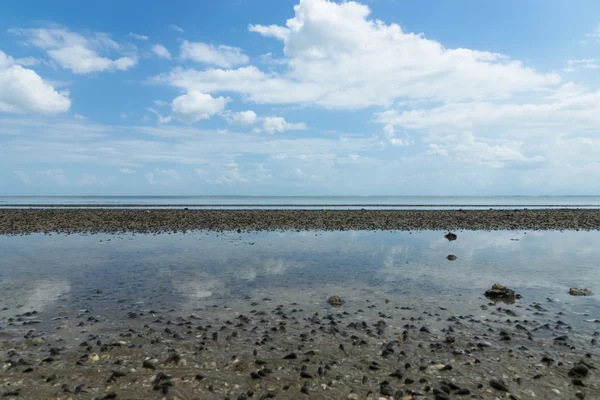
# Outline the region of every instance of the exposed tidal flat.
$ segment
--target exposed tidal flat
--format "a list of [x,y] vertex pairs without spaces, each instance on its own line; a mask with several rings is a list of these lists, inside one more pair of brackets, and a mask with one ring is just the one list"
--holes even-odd
[[[465,229],[460,210],[450,226],[440,213],[412,221],[410,232],[403,232],[411,214],[390,212],[388,219],[401,214],[394,228],[355,228],[366,211],[318,217],[302,213],[262,211],[258,214],[295,216],[295,227],[286,219],[265,229],[253,213],[152,210],[149,218],[144,210],[110,210],[112,228],[95,226],[96,211],[51,210],[61,216],[42,229],[30,221],[43,220],[43,210],[17,210],[9,224],[2,209],[4,236],[0,236],[0,333],[2,356],[0,395],[10,399],[269,399],[463,399],[555,399],[600,398],[599,370],[600,309],[597,296],[570,296],[570,287],[588,288],[597,293],[600,280],[598,233],[593,226],[595,212],[584,214],[555,213],[534,227],[532,215],[518,220],[530,224],[492,232]],[[520,295],[497,301],[483,295],[495,283],[503,283]],[[388,224],[379,211],[365,221]],[[178,215],[170,227],[161,217]],[[15,217],[25,214],[28,226]],[[191,214],[191,224],[180,225]],[[71,234],[44,235],[45,231]],[[455,237],[439,230],[452,230]]]
[[572,229],[600,230],[600,209],[468,210],[241,210],[135,209],[0,209],[0,234],[14,234],[40,232],[76,233],[81,232],[141,232],[145,233],[178,232],[193,230],[299,230],[507,230],[513,229],[554,230]]

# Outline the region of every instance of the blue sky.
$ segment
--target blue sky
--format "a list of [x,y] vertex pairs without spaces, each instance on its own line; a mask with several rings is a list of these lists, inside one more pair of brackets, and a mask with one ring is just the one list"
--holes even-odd
[[504,1],[500,2],[371,0],[349,2],[322,0],[247,0],[158,2],[109,0],[95,3],[65,0],[57,3],[41,1],[6,1],[0,7],[0,194],[11,195],[193,195],[216,194],[288,195],[447,194],[598,194],[600,190],[600,6],[597,1]]

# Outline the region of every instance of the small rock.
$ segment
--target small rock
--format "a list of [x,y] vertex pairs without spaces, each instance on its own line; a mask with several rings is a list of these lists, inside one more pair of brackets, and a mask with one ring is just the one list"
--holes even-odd
[[453,261],[457,259],[457,256],[453,254],[449,254],[447,257],[447,258],[449,261]]
[[588,376],[589,370],[585,365],[579,364],[577,365],[576,365],[569,371],[569,375],[584,378]]
[[297,359],[297,354],[295,353],[291,353],[287,355],[282,358],[288,360],[293,359]]
[[586,288],[582,289],[574,288],[570,288],[569,290],[569,294],[573,296],[587,296],[592,295],[592,291],[591,290]]
[[37,346],[40,345],[44,344],[44,339],[43,339],[39,337],[35,337],[37,338],[33,338],[31,341],[32,344]]
[[341,307],[345,302],[343,299],[338,296],[331,296],[327,299],[327,303],[334,307]]
[[457,235],[453,233],[450,232],[443,236],[449,241],[452,241],[457,240]]
[[504,286],[496,283],[490,289],[485,292],[485,296],[489,298],[500,299],[515,299],[515,291]]
[[95,362],[100,360],[100,357],[95,353],[92,354],[88,356],[89,361]]
[[509,392],[509,389],[505,383],[501,380],[500,380],[493,379],[489,381],[490,386],[495,389],[500,391]]

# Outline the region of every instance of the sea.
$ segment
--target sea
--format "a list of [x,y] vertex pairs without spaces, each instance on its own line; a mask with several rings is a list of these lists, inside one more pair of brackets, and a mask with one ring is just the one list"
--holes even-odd
[[391,209],[476,209],[491,208],[495,209],[512,208],[600,208],[600,196],[0,196],[0,208],[17,207],[92,207],[119,208],[132,207],[145,208],[149,207],[164,208],[259,208],[294,208],[355,209],[359,208],[374,209],[380,208]]

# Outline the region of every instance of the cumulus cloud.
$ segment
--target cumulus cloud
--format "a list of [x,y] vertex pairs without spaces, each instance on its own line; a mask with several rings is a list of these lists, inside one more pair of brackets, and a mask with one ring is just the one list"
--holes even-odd
[[184,60],[190,60],[205,64],[214,65],[219,67],[228,68],[239,65],[247,64],[249,60],[248,56],[244,54],[240,48],[222,45],[216,46],[200,42],[194,42],[184,41],[180,48],[180,57]]
[[383,127],[383,138],[385,142],[393,146],[407,146],[410,144],[410,140],[407,138],[400,138],[395,135],[395,130],[393,125],[388,124]]
[[214,98],[209,94],[202,93],[197,91],[191,91],[174,99],[172,103],[172,111],[176,118],[188,123],[194,123],[203,119],[208,119],[212,116],[224,110],[226,105],[229,100],[223,97]]
[[68,91],[58,91],[51,85],[45,81],[33,70],[24,68],[20,65],[17,65],[15,60],[0,50],[0,112],[15,113],[26,113],[55,114],[67,112],[70,108],[71,104]]
[[8,30],[13,34],[25,37],[28,44],[46,51],[48,55],[62,67],[70,70],[76,74],[86,74],[96,72],[122,70],[127,70],[137,65],[137,58],[132,55],[123,56],[115,59],[106,56],[102,56],[98,53],[116,53],[121,55],[125,52],[122,46],[103,33],[95,33],[88,36],[73,32],[61,27],[61,28],[15,29]]
[[246,126],[251,125],[255,123],[257,119],[257,114],[251,110],[236,112],[232,112],[223,114],[223,115],[229,123],[240,126]]
[[[232,160],[225,164],[223,168],[222,167],[223,173],[213,182],[222,185],[236,183],[247,183],[250,181],[243,176],[240,171],[239,166],[236,162]],[[200,176],[200,171],[196,170],[196,174]]]
[[[155,79],[188,90],[193,89],[208,93],[230,91],[241,93],[255,103],[276,104],[298,103],[318,105],[330,108],[354,109],[375,106],[387,106],[400,99],[446,102],[465,101],[487,98],[504,99],[519,93],[543,89],[560,83],[561,77],[554,73],[540,73],[518,61],[498,53],[461,48],[451,49],[422,35],[404,31],[399,25],[369,19],[370,9],[365,5],[355,2],[335,2],[328,0],[303,0],[294,8],[295,16],[287,21],[285,26],[250,25],[249,30],[280,39],[283,45],[283,52],[287,60],[286,69],[280,73],[262,71],[252,66],[230,69],[202,70],[177,68]],[[234,64],[228,63],[222,67],[230,68]]]
[[303,123],[290,123],[286,121],[283,117],[265,117],[263,121],[262,129],[266,132],[270,134],[274,134],[276,132],[282,132],[290,130],[305,130],[307,126]]
[[167,59],[171,59],[171,55],[169,51],[164,46],[159,44],[155,44],[152,48],[153,53],[159,57]]
[[171,169],[160,169],[156,168],[153,172],[148,172],[146,175],[146,179],[150,185],[167,185],[175,183],[183,179],[175,170]]

